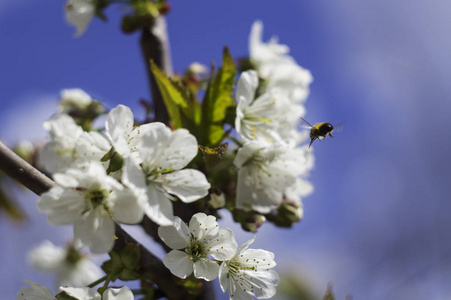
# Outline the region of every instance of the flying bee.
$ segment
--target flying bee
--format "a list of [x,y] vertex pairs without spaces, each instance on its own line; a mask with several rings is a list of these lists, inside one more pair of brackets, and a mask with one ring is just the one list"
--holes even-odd
[[301,119],[309,126],[305,126],[310,130],[310,136],[311,142],[310,140],[309,149],[311,145],[316,139],[324,138],[324,142],[328,134],[331,138],[333,138],[332,133],[334,129],[334,128],[331,123],[326,122],[318,123],[314,125],[312,125],[304,119],[301,116]]

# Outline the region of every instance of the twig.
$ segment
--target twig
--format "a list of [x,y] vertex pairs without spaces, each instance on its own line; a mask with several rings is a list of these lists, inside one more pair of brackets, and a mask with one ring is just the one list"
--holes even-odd
[[164,16],[160,16],[155,19],[155,23],[152,27],[143,29],[142,31],[140,43],[148,75],[148,79],[151,92],[155,116],[154,120],[168,125],[169,121],[169,116],[162,97],[152,73],[150,65],[151,60],[170,77],[172,74],[172,66],[165,18]]

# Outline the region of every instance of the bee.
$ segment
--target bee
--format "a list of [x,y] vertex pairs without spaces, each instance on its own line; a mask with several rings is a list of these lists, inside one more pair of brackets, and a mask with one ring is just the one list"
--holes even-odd
[[333,138],[332,133],[334,129],[333,125],[327,122],[318,123],[314,125],[312,125],[304,119],[301,116],[301,119],[309,126],[305,126],[310,129],[310,136],[311,142],[310,140],[309,149],[311,145],[316,139],[324,138],[324,142],[328,134],[331,138]]

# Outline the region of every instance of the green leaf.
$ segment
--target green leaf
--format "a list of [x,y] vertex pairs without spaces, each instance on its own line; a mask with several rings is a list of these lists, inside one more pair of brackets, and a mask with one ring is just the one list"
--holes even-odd
[[186,113],[189,109],[188,104],[188,94],[185,88],[185,91],[182,86],[171,79],[160,69],[159,69],[157,65],[151,61],[151,69],[153,73],[169,115],[171,120],[172,125],[174,129],[181,128],[183,127],[181,114],[182,110]]
[[323,300],[335,300],[335,298],[334,294],[332,290],[332,286],[333,285],[329,284],[326,292],[322,299]]
[[3,210],[12,220],[20,222],[25,220],[25,214],[15,199],[6,194],[6,191],[4,191],[3,187],[0,186],[0,214]]
[[123,281],[130,281],[137,280],[141,278],[141,275],[135,271],[127,269],[123,269],[119,275],[118,278]]
[[120,256],[122,263],[124,267],[130,270],[134,270],[138,265],[140,258],[140,253],[139,248],[137,245],[131,244],[127,244],[124,248],[120,250]]
[[223,51],[223,65],[219,69],[214,79],[210,79],[202,105],[202,116],[201,127],[203,131],[203,136],[201,140],[201,143],[206,146],[213,146],[220,142],[223,138],[224,132],[224,125],[228,108],[234,105],[233,93],[236,73],[236,67],[227,47]]

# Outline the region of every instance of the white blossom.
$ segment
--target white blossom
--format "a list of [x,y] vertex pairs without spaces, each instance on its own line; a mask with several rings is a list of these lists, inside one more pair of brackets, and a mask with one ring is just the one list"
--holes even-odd
[[[94,288],[82,287],[75,287],[61,286],[59,289],[61,292],[66,294],[74,299],[81,300],[134,300],[133,294],[129,288],[125,286],[121,288],[109,288],[104,291],[102,297]],[[24,287],[20,289],[16,297],[16,300],[50,300],[48,299],[56,300],[57,298],[48,288],[38,283],[33,282],[28,280],[23,280],[31,285],[31,288],[27,287]]]
[[254,21],[249,38],[249,48],[251,61],[255,64],[260,76],[267,81],[266,91],[277,89],[284,93],[294,102],[300,102],[306,99],[309,93],[309,86],[313,80],[311,73],[297,64],[295,60],[289,54],[289,47],[285,45],[279,44],[275,36],[267,43],[262,42],[263,24],[259,21]]
[[83,129],[75,123],[75,121],[69,116],[65,114],[56,114],[48,121],[44,122],[43,127],[50,133],[51,141],[46,144],[40,153],[39,159],[48,171],[53,172],[63,171],[70,167],[76,158],[75,144],[78,139],[83,133]]
[[38,283],[33,282],[25,279],[24,281],[30,284],[31,287],[22,287],[17,294],[16,299],[17,300],[47,300],[52,299],[52,300],[56,299],[52,292],[46,287]]
[[253,141],[245,144],[238,152],[234,162],[235,166],[239,169],[238,174],[236,207],[256,210],[261,213],[268,213],[279,205],[287,188],[291,186],[295,183],[297,176],[301,175],[305,170],[305,156],[303,148],[291,148],[285,145],[268,144],[260,141]]
[[67,22],[76,27],[77,32],[75,33],[75,37],[81,36],[86,30],[93,17],[94,17],[96,8],[93,0],[71,0],[66,3],[65,9]]
[[74,120],[69,115],[62,113],[54,115],[50,120],[44,122],[44,128],[49,131],[51,139],[44,147],[41,151],[39,156],[40,162],[49,172],[64,172],[72,166],[90,161],[99,161],[107,153],[111,146],[106,138],[101,134],[97,132],[84,132],[82,128],[76,124]]
[[148,125],[147,130],[141,137],[136,156],[127,158],[124,170],[124,182],[135,190],[140,191],[146,195],[147,199],[144,209],[148,217],[160,225],[170,225],[173,221],[173,210],[171,201],[176,195],[182,202],[189,203],[195,201],[207,195],[210,185],[202,172],[192,169],[183,169],[197,154],[198,148],[197,139],[185,129],[180,129],[172,131],[162,123],[152,123]]
[[117,288],[109,288],[104,291],[102,297],[94,288],[82,288],[64,287],[60,287],[60,290],[70,296],[80,300],[135,300],[132,291],[127,287],[125,286],[119,289]]
[[112,177],[107,175],[101,163],[91,162],[76,168],[70,168],[64,173],[58,173],[54,175],[56,186],[42,195],[38,202],[38,207],[41,212],[46,212],[50,223],[54,225],[74,224],[74,242],[76,246],[88,245],[93,253],[106,253],[112,249],[114,242],[114,220],[123,223],[132,224],[140,222],[143,216],[142,204],[138,202],[142,200],[132,189],[125,187]]
[[229,299],[234,300],[252,300],[254,296],[259,299],[265,299],[273,297],[276,292],[276,288],[279,282],[279,276],[272,268],[276,266],[274,259],[274,254],[268,251],[257,249],[248,249],[249,245],[253,242],[255,237],[241,246],[236,253],[233,258],[222,263],[220,267],[219,276],[219,280],[222,291],[225,292],[228,288]]
[[61,113],[66,113],[73,109],[84,109],[89,106],[92,102],[91,96],[84,91],[75,87],[74,89],[66,89],[61,91],[60,100],[58,111]]
[[281,141],[288,141],[292,140],[293,131],[295,131],[295,126],[301,117],[305,112],[304,107],[289,100],[284,93],[277,89],[270,90],[255,98],[258,85],[258,76],[256,71],[251,70],[242,73],[238,83],[236,94],[237,106],[235,124],[236,129],[243,139],[247,141],[257,139],[263,139],[270,142]]
[[80,287],[88,285],[101,277],[102,273],[99,267],[98,267],[85,255],[84,255],[70,245],[66,248],[59,247],[47,240],[45,240],[38,246],[32,249],[28,254],[28,262],[36,268],[45,271],[55,272],[57,276],[57,285]]
[[228,260],[233,256],[237,248],[233,233],[229,228],[219,229],[215,216],[208,216],[203,213],[198,213],[192,216],[188,227],[180,218],[176,217],[172,226],[160,226],[158,232],[161,239],[172,249],[163,259],[163,263],[171,272],[174,275],[181,278],[185,278],[194,272],[194,276],[208,281],[215,279],[218,275],[219,265],[208,257],[209,255],[218,260]]
[[140,140],[143,134],[153,129],[155,123],[149,124],[145,124],[138,126],[134,126],[134,117],[130,108],[123,105],[119,105],[110,111],[105,122],[105,132],[116,152],[120,154],[124,158],[125,158],[138,151]]

